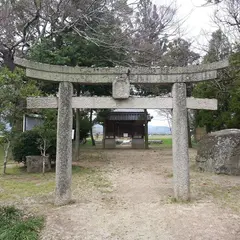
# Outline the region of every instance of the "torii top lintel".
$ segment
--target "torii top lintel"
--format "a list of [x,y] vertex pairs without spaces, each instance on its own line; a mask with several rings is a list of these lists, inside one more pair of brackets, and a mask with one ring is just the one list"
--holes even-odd
[[87,84],[111,84],[114,80],[119,79],[128,80],[132,83],[150,84],[168,84],[180,82],[197,82],[215,79],[217,78],[217,70],[220,69],[227,68],[229,64],[228,60],[207,64],[197,65],[193,65],[185,67],[177,67],[173,68],[169,67],[155,68],[146,68],[142,67],[130,68],[123,67],[107,68],[98,68],[76,67],[53,65],[30,61],[25,59],[15,57],[14,61],[16,65],[26,68],[26,75],[31,78],[58,82],[63,82],[61,81],[69,82]]

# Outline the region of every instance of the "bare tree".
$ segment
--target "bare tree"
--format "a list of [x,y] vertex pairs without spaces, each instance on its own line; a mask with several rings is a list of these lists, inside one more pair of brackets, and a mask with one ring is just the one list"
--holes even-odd
[[[14,68],[13,59],[14,54],[16,51],[20,54],[24,54],[30,47],[39,42],[44,38],[49,37],[53,38],[61,33],[74,32],[82,37],[99,45],[101,44],[110,45],[108,38],[104,35],[104,31],[111,26],[111,22],[114,19],[120,18],[120,10],[121,6],[126,6],[126,1],[118,1],[123,3],[116,5],[117,1],[109,0],[36,0],[26,0],[10,1],[0,0],[0,56],[4,64],[8,66],[11,70]],[[119,35],[114,39],[121,39]],[[112,30],[113,37],[114,35],[114,26]],[[102,34],[100,34],[99,28],[102,29]],[[130,12],[130,8],[125,10]]]
[[4,157],[3,170],[3,174],[6,174],[7,163],[8,161],[9,153],[11,142],[10,137],[8,135],[4,135],[6,136],[0,138],[0,145],[2,145],[4,150]]
[[9,152],[11,144],[12,136],[12,132],[11,130],[7,130],[7,127],[4,120],[0,117],[0,131],[1,135],[0,138],[0,146],[2,146],[4,151],[4,155],[3,170],[3,174],[7,173],[6,172],[7,164],[9,156]]
[[166,53],[166,44],[169,36],[173,36],[176,32],[178,25],[176,22],[176,8],[174,2],[171,2],[167,5],[161,5],[159,6],[155,4],[150,0],[140,0],[134,13],[134,18],[132,22],[132,47],[133,59],[135,64],[145,66],[155,66],[159,64],[162,56],[165,51]]
[[159,63],[159,59],[164,52],[165,45],[167,37],[175,35],[179,26],[176,20],[176,9],[174,0],[167,5],[163,5],[157,6],[150,0],[145,1],[141,0],[132,1],[122,0],[41,0],[14,0],[12,1],[0,0],[0,58],[2,58],[2,62],[12,70],[14,69],[13,58],[14,54],[24,54],[35,44],[41,42],[43,38],[49,38],[56,39],[57,36],[63,33],[73,32],[79,35],[86,40],[105,47],[124,50],[130,57],[132,61],[124,63],[131,64],[135,63],[146,66]]
[[216,8],[213,19],[216,24],[218,25],[219,29],[223,30],[226,34],[234,40],[239,41],[240,33],[240,13],[239,15],[240,9],[240,1],[238,0],[206,0],[205,4],[203,6],[215,5],[217,7]]
[[39,136],[38,143],[38,147],[41,153],[42,159],[42,173],[45,174],[46,159],[48,159],[47,151],[52,145],[51,141],[49,140],[49,136],[46,129],[39,127],[38,130]]
[[157,110],[158,114],[158,116],[159,116],[165,120],[166,122],[167,120],[168,126],[170,129],[171,134],[172,132],[172,115],[173,117],[172,113],[172,109],[160,109],[162,110]]
[[218,5],[214,15],[214,19],[215,21],[224,32],[230,37],[235,40],[239,41],[240,33],[240,1],[238,0],[224,0]]

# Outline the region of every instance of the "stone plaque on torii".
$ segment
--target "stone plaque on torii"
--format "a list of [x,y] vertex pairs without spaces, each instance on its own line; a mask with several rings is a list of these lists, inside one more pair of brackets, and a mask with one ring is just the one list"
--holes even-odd
[[[217,110],[217,99],[186,98],[186,83],[212,80],[217,78],[217,70],[228,67],[228,61],[217,62],[208,64],[171,68],[133,68],[131,69],[122,67],[116,68],[92,68],[72,67],[52,65],[33,62],[23,59],[15,58],[15,64],[25,68],[27,77],[43,80],[59,82],[59,97],[45,97],[27,98],[27,108],[58,108],[57,143],[56,166],[56,181],[55,204],[58,205],[68,204],[71,200],[72,155],[72,108],[77,108],[110,109],[115,108],[142,109],[173,109],[173,124],[172,128],[173,142],[173,169],[174,191],[174,198],[182,200],[188,200],[190,196],[189,165],[188,144],[187,113],[187,109],[196,109]],[[165,98],[157,97],[152,98],[144,97],[130,97],[130,84],[172,84],[172,97]],[[72,83],[77,83],[86,85],[95,84],[112,84],[113,90],[113,97],[73,97],[73,87]]]

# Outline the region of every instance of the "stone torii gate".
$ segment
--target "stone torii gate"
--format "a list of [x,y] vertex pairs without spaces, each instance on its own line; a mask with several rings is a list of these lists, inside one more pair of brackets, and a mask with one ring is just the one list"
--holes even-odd
[[[215,79],[217,78],[217,70],[228,67],[228,61],[217,62],[209,64],[172,68],[100,68],[90,68],[72,67],[52,65],[33,62],[23,59],[15,58],[16,65],[26,68],[26,75],[31,78],[49,81],[60,82],[59,87],[59,97],[39,97],[27,99],[27,108],[58,108],[57,143],[56,166],[56,180],[55,203],[57,205],[68,204],[71,200],[72,157],[72,108],[115,109],[121,108],[136,109],[173,109],[173,169],[174,195],[177,200],[188,200],[190,196],[189,167],[188,142],[187,117],[187,109],[196,109],[217,110],[217,99],[186,98],[186,83],[192,82],[193,83]],[[157,97],[152,98],[136,97],[130,97],[130,84],[172,84],[172,97],[165,98]],[[112,97],[73,97],[73,87],[72,83],[76,83],[88,85],[93,84],[112,84],[113,92]]]

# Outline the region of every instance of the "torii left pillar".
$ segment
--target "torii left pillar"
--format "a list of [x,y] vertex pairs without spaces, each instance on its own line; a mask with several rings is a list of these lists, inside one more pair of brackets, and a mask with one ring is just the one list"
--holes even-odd
[[59,85],[58,111],[57,136],[57,143],[56,166],[56,180],[55,201],[55,205],[63,205],[68,204],[71,200],[71,192],[72,170],[72,124],[73,120],[72,111],[72,105],[73,87],[72,83],[68,82],[61,82]]
[[188,132],[187,115],[186,92],[186,83],[175,83],[172,88],[173,106],[173,129],[172,133],[173,137],[173,147],[172,145],[173,153],[173,171],[174,191],[174,195],[177,200],[181,200],[186,201],[190,199],[190,190],[189,169],[189,165],[188,142]]

